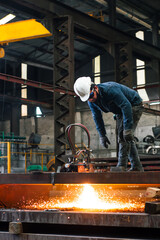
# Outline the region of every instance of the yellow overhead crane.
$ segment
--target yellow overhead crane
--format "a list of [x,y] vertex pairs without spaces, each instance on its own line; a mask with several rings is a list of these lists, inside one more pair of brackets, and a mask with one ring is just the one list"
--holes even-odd
[[12,42],[21,41],[25,40],[38,38],[51,36],[52,34],[39,22],[35,20],[37,19],[28,19],[30,20],[16,21],[18,22],[9,23],[2,25],[0,25],[0,58],[2,58],[5,56],[5,52],[2,46],[8,45],[8,43]]

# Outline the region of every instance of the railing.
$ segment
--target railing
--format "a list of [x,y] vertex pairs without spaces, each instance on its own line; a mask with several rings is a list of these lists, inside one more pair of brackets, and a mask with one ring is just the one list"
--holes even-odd
[[[54,159],[54,152],[52,151],[53,147],[53,144],[41,144],[34,146],[33,144],[32,146],[25,142],[16,142],[13,141],[9,142],[0,142],[0,167],[4,169],[3,171],[6,173],[11,173],[11,171],[14,172],[14,169],[16,165],[16,169],[21,170],[26,173],[27,172],[27,168],[28,166],[33,164],[38,165],[40,165],[42,171],[44,170],[44,166],[46,166],[49,161]],[[13,168],[12,164],[13,165],[15,166]],[[44,146],[43,147],[43,148],[40,147]]]
[[41,166],[43,172],[44,164],[44,157],[48,157],[47,156],[51,157],[51,155],[53,159],[54,157],[54,153],[53,152],[49,153],[41,152],[33,152],[31,148],[30,152],[25,152],[25,174],[27,171],[27,155],[29,157],[30,161],[31,164],[32,162],[32,156],[40,156],[41,158]]
[[11,147],[10,146],[11,142],[6,142],[7,146],[7,156],[0,156],[0,158],[7,158],[7,172],[10,173],[11,173]]

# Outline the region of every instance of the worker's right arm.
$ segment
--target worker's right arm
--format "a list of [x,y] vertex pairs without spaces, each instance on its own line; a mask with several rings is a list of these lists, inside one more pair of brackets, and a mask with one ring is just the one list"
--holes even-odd
[[91,110],[94,121],[95,122],[96,128],[100,136],[100,137],[104,137],[106,134],[106,132],[103,119],[102,114],[102,112],[100,108],[95,104],[88,101],[88,104]]

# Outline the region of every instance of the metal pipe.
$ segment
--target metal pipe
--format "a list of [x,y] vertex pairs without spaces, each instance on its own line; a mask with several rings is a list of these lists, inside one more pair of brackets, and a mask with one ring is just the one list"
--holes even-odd
[[152,28],[150,24],[148,24],[145,22],[136,17],[129,13],[128,13],[125,11],[117,7],[116,6],[116,11],[121,14],[127,17],[140,24],[146,27],[147,28],[152,30]]

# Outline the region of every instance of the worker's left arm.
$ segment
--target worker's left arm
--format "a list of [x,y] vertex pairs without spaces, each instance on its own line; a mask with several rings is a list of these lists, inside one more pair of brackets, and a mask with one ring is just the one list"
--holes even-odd
[[106,132],[103,119],[102,114],[102,112],[99,107],[95,104],[88,101],[88,104],[91,110],[92,114],[96,127],[97,130],[99,134],[100,138],[100,142],[103,147],[108,148],[108,144],[110,144],[110,142],[107,136],[106,137]]

